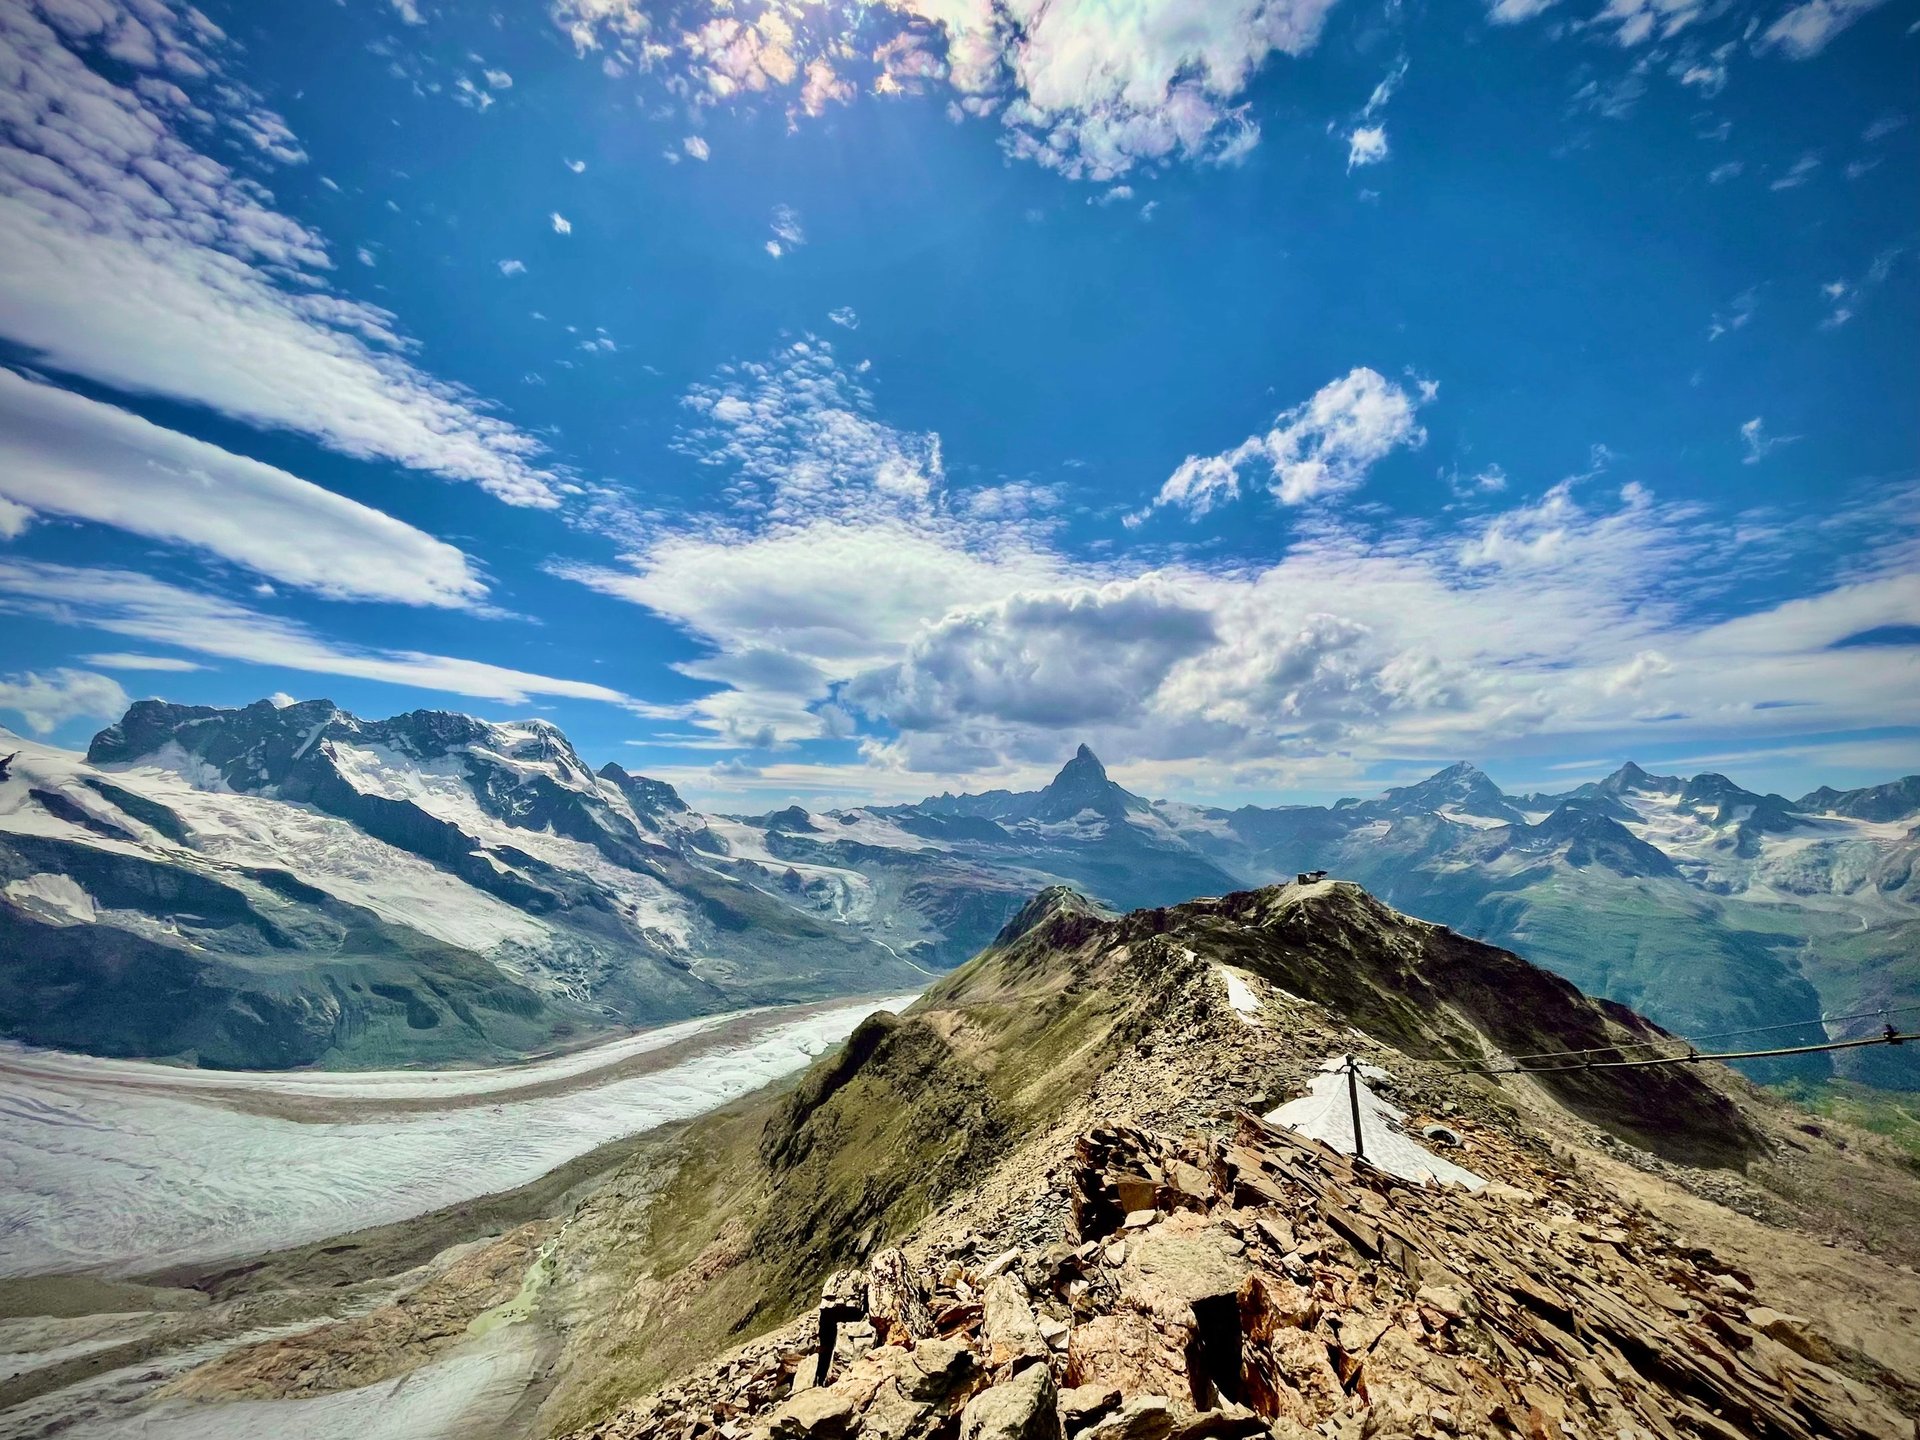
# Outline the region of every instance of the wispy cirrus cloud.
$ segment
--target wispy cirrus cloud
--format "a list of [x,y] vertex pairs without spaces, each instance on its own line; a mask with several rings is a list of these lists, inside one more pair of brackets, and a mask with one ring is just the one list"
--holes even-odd
[[283,121],[221,72],[226,37],[197,11],[157,3],[70,5],[33,0],[0,10],[0,51],[14,96],[0,118],[0,334],[37,354],[44,364],[126,391],[190,402],[257,426],[295,431],[346,455],[387,461],[479,485],[511,504],[557,505],[554,479],[540,465],[541,445],[459,387],[421,369],[390,313],[341,293],[328,281],[334,266],[321,235],[276,210],[267,191],[186,136],[209,119],[262,162],[292,165],[304,158]]
[[299,622],[263,612],[205,590],[191,590],[125,569],[0,559],[0,613],[24,615],[177,649],[191,654],[302,672],[350,677],[518,705],[540,695],[628,705],[630,697],[603,685],[550,677],[487,663],[411,650],[387,650],[336,644]]
[[1877,8],[1884,0],[1805,0],[1782,12],[1762,33],[1761,45],[1779,49],[1794,59],[1807,59],[1821,53],[1832,40],[1865,14]]
[[280,583],[336,599],[375,600],[440,607],[472,607],[485,598],[486,586],[461,550],[378,511],[278,469],[151,423],[125,410],[0,369],[0,496],[32,511],[99,523],[217,556]]

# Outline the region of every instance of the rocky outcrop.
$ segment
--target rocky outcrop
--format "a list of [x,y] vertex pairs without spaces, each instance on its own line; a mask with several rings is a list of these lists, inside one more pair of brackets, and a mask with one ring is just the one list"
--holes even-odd
[[890,1315],[836,1343],[817,1387],[819,1326],[810,1319],[602,1424],[576,1433],[574,1440],[909,1440],[1228,1440],[1232,1437],[1602,1436],[1870,1440],[1915,1436],[1914,1422],[1837,1368],[1833,1345],[1804,1320],[1767,1306],[1747,1275],[1679,1239],[1649,1213],[1507,1154],[1504,1180],[1481,1192],[1406,1183],[1246,1115],[1232,1138],[1203,1143],[1118,1124],[1082,1133],[1061,1183],[1072,1193],[1070,1231],[1057,1242],[993,1256],[884,1251],[865,1294],[931,1296],[924,1334]]

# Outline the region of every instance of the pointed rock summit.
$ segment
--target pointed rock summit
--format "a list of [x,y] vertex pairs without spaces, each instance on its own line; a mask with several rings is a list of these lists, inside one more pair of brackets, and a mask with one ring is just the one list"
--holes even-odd
[[1130,811],[1145,811],[1147,803],[1111,780],[1097,757],[1087,745],[1081,743],[1075,754],[1038,795],[1031,817],[1044,823],[1063,823],[1086,810],[1108,819],[1120,819]]

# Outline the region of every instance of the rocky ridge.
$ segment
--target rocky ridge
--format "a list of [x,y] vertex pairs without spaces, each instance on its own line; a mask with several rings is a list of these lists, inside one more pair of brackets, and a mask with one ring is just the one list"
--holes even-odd
[[1063,1181],[1073,1203],[1060,1240],[985,1254],[978,1237],[874,1254],[866,1270],[830,1276],[820,1311],[571,1440],[828,1440],[957,1435],[963,1440],[1196,1440],[1213,1437],[1576,1435],[1884,1440],[1915,1434],[1914,1422],[1839,1368],[1834,1347],[1806,1319],[1765,1305],[1748,1274],[1684,1240],[1642,1207],[1624,1205],[1573,1176],[1549,1176],[1490,1135],[1474,1134],[1473,1147],[1511,1177],[1480,1194],[1403,1182],[1245,1114],[1232,1137],[1203,1141],[1113,1123],[1080,1134]]
[[[625,1316],[574,1355],[546,1414],[571,1440],[840,1440],[849,1436],[974,1440],[1199,1440],[1206,1436],[1912,1436],[1920,1349],[1896,1338],[1920,1313],[1910,1231],[1920,1184],[1867,1138],[1815,1125],[1716,1066],[1493,1079],[1461,1074],[1442,1059],[1658,1033],[1517,959],[1395,914],[1353,887],[1323,881],[1117,918],[1061,891],[1036,899],[986,954],[811,1073],[792,1099],[733,1121],[760,1157],[735,1171],[704,1169],[684,1199],[587,1203],[556,1258],[556,1284],[613,1286]],[[1481,1192],[1408,1182],[1260,1119],[1345,1049],[1378,1067],[1409,1132],[1490,1182]],[[886,1132],[883,1150],[857,1147],[880,1119],[969,1085],[972,1097]],[[1803,1283],[1779,1255],[1846,1261],[1859,1293]],[[1690,1229],[1695,1213],[1730,1214],[1730,1252]],[[621,1355],[644,1357],[612,1413]],[[644,1258],[671,1231],[673,1257],[656,1270]],[[963,1156],[921,1189],[931,1156]],[[689,1227],[690,1199],[719,1210]]]

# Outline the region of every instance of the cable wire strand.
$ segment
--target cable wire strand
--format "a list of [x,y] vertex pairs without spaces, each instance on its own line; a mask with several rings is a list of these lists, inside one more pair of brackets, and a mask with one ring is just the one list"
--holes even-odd
[[[1834,1016],[1690,1036],[1663,1036],[1657,1039],[1623,1042],[1583,1049],[1539,1052],[1510,1057],[1513,1062],[1576,1057],[1620,1052],[1669,1044],[1686,1045],[1695,1049],[1701,1042],[1822,1025],[1837,1024],[1859,1019],[1879,1018],[1920,1011],[1920,1003]],[[1464,1068],[1478,1068],[1487,1062],[1437,1058],[1434,1063],[1449,1064]]]
[[1886,1044],[1895,1045],[1920,1039],[1920,1032],[1899,1033],[1890,1025],[1879,1035],[1810,1045],[1757,1050],[1705,1053],[1691,1050],[1685,1055],[1628,1060],[1590,1061],[1572,1065],[1532,1066],[1513,1063],[1497,1065],[1481,1062],[1470,1067],[1471,1072],[1492,1075],[1515,1074],[1547,1074],[1613,1068],[1639,1068],[1655,1066],[1807,1054]]

